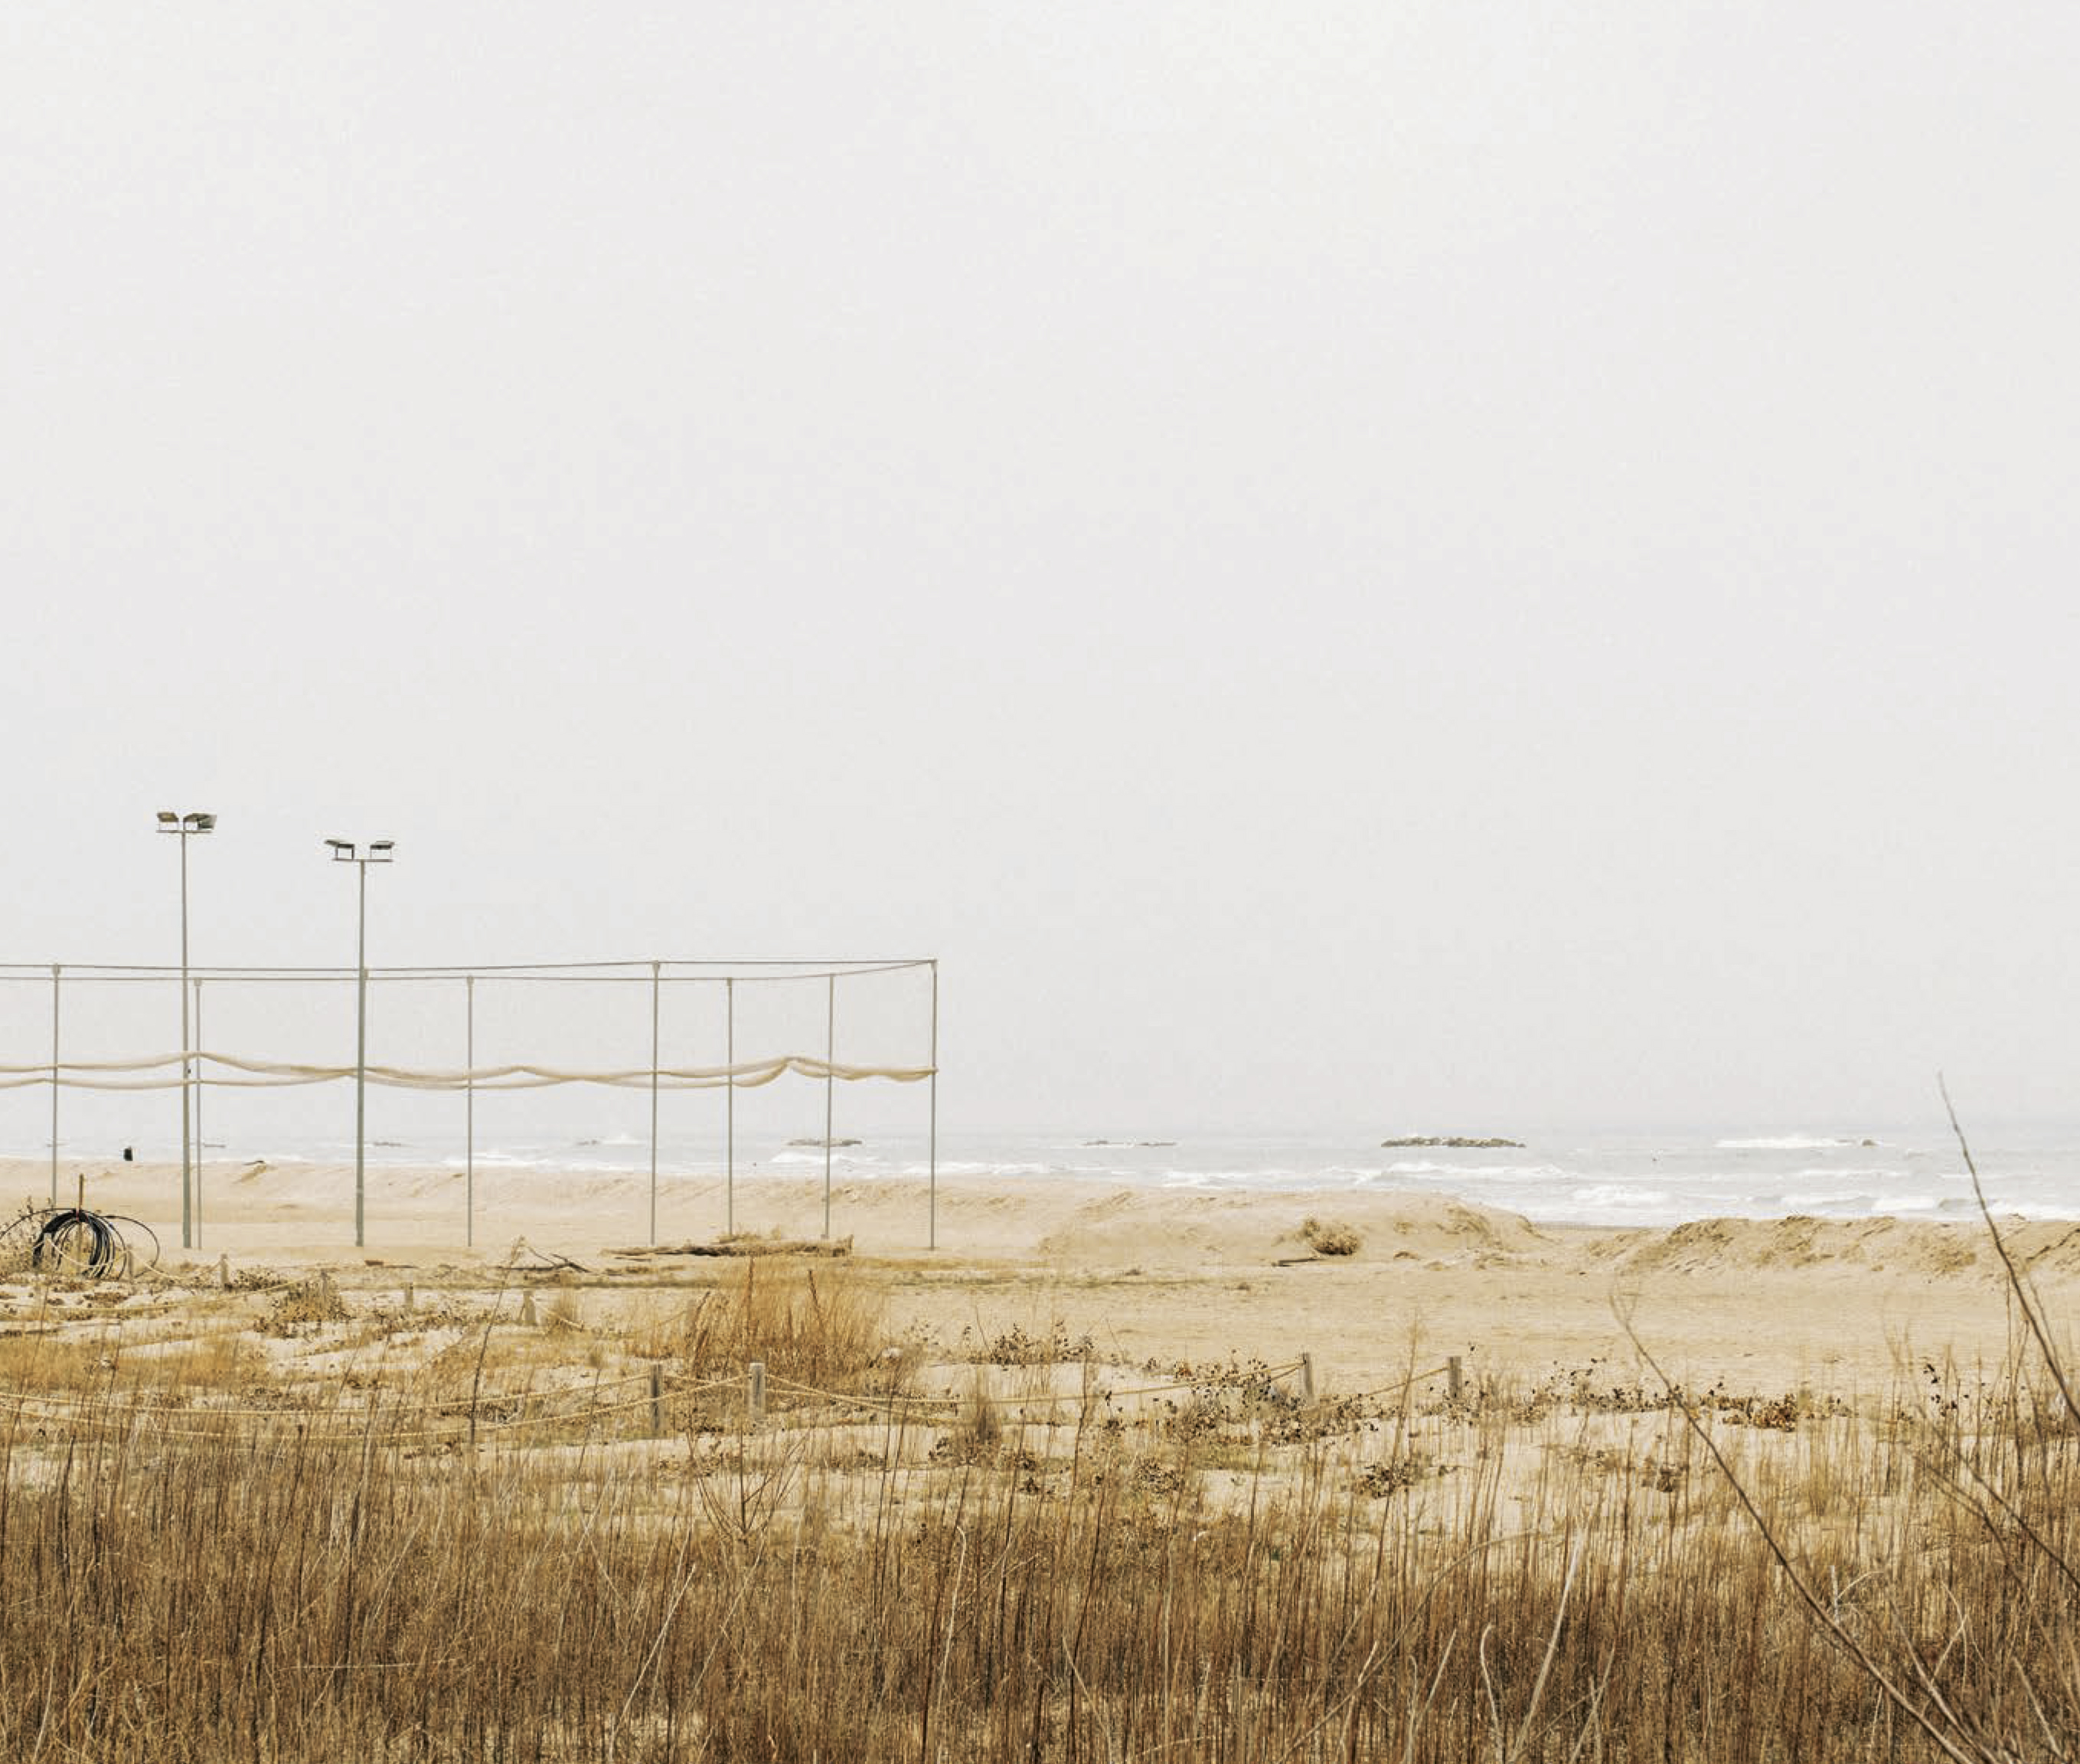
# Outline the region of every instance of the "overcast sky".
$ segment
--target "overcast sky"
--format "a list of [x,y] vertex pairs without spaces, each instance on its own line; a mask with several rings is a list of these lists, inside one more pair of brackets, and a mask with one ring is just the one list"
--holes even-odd
[[10,755],[0,960],[173,961],[177,868],[153,810],[214,808],[222,830],[192,855],[198,962],[350,962],[353,894],[321,837],[394,837],[398,861],[370,887],[371,963],[845,953],[941,957],[946,1124],[1505,1131],[1529,1124],[1849,1126],[1928,1117],[1939,1067],[1981,1119],[2074,1118],[2080,313],[2080,12],[2057,5],[1084,4],[113,6],[15,0],[0,15],[0,531]]

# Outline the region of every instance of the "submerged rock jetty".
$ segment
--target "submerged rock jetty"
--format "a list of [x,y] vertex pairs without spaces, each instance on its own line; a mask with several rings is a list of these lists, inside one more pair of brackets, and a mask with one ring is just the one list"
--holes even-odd
[[1523,1142],[1501,1137],[1474,1137],[1449,1136],[1411,1136],[1390,1138],[1381,1141],[1382,1149],[1525,1149]]

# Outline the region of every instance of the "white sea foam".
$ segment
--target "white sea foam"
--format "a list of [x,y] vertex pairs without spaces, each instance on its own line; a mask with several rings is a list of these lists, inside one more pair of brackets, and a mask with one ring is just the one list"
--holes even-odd
[[1722,1139],[1715,1142],[1717,1150],[1786,1151],[1814,1150],[1862,1145],[1862,1140],[1839,1136],[1791,1135],[1771,1137]]
[[[1090,1182],[1202,1192],[1413,1190],[1499,1206],[1541,1223],[1661,1225],[1713,1216],[1766,1218],[1801,1212],[1843,1218],[1881,1214],[1969,1221],[1977,1209],[1953,1140],[1927,1127],[1887,1133],[1873,1146],[1846,1136],[1795,1134],[1721,1139],[1713,1134],[1547,1137],[1528,1132],[1529,1152],[1383,1151],[1365,1134],[1195,1136],[1169,1145],[1135,1140],[1100,1147],[1061,1133],[941,1133],[933,1148],[922,1132],[878,1136],[873,1148],[833,1148],[831,1165],[848,1182],[898,1174],[921,1182],[935,1169],[941,1177],[988,1182]],[[648,1174],[649,1140],[616,1119],[506,1122],[478,1139],[472,1157],[480,1175],[525,1187],[566,1175],[579,1193],[613,1194],[609,1173]],[[1990,1199],[2001,1216],[2080,1217],[2080,1136],[2058,1129],[1989,1140],[1981,1159]],[[233,1133],[212,1118],[212,1178],[258,1161],[291,1170],[353,1165],[354,1142],[336,1131],[283,1136]],[[786,1145],[778,1130],[737,1135],[732,1153],[738,1179],[820,1178],[827,1155],[820,1145]],[[722,1131],[665,1134],[656,1156],[665,1175],[721,1178],[732,1150]],[[417,1163],[459,1173],[466,1157],[460,1121],[451,1134],[417,1131],[405,1144],[368,1146],[370,1170]]]
[[1558,1178],[1563,1174],[1551,1165],[1474,1165],[1449,1164],[1425,1160],[1397,1161],[1386,1167],[1387,1175],[1445,1176],[1456,1180],[1541,1182]]
[[[2074,1216],[2071,1207],[2028,1202],[1995,1201],[1992,1206],[1996,1220],[2014,1216],[2027,1220],[2051,1220],[2071,1219]],[[1954,1207],[1958,1212],[1976,1212],[1976,1207],[1971,1203]],[[1955,1203],[1947,1201],[1942,1203],[1942,1210],[1952,1210]]]
[[1665,1190],[1642,1189],[1619,1184],[1593,1184],[1572,1190],[1570,1199],[1575,1205],[1597,1213],[1610,1212],[1629,1213],[1668,1206],[1672,1196]]
[[[1000,1162],[983,1161],[952,1161],[941,1159],[937,1166],[938,1174],[950,1177],[994,1176],[1012,1178],[1033,1178],[1064,1174],[1059,1166],[1038,1162]],[[930,1173],[931,1166],[916,1162],[907,1167],[906,1174],[924,1178]]]

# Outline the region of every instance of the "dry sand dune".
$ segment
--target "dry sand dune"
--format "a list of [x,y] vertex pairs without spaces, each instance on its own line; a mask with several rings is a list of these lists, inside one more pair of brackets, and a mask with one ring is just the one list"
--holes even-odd
[[[1981,1226],[1891,1220],[1703,1220],[1667,1230],[1553,1228],[1446,1198],[1388,1193],[1211,1194],[1030,1179],[996,1184],[942,1178],[935,1199],[920,1181],[840,1182],[829,1195],[830,1233],[852,1241],[853,1266],[885,1288],[896,1322],[938,1336],[1062,1327],[1122,1361],[1156,1365],[1312,1355],[1325,1388],[1366,1389],[1456,1354],[1472,1377],[1528,1383],[1595,1364],[1615,1381],[1648,1376],[1618,1316],[1621,1308],[1668,1373],[1689,1384],[1768,1393],[1806,1387],[1875,1397],[1931,1359],[1993,1366],[2010,1350],[2012,1319],[1999,1265]],[[177,1166],[60,1166],[61,1199],[72,1202],[82,1174],[89,1206],[143,1219],[160,1235],[163,1273],[202,1275],[217,1264],[333,1267],[345,1283],[488,1283],[519,1245],[576,1261],[640,1304],[660,1285],[715,1275],[712,1262],[614,1254],[648,1242],[648,1176],[478,1170],[473,1243],[465,1241],[463,1176],[450,1169],[372,1169],[368,1174],[367,1248],[353,1248],[351,1166],[211,1165],[203,1173],[198,1248],[182,1251]],[[820,1178],[739,1177],[732,1200],[720,1178],[665,1177],[659,1186],[657,1239],[666,1245],[716,1240],[732,1216],[738,1232],[809,1240],[824,1234],[825,1195]],[[2011,1242],[2061,1321],[2080,1296],[2080,1225],[2015,1223]],[[1360,1245],[1350,1256],[1310,1258],[1301,1228],[1309,1216],[1349,1225]],[[48,1162],[0,1161],[0,1195],[48,1201]]]

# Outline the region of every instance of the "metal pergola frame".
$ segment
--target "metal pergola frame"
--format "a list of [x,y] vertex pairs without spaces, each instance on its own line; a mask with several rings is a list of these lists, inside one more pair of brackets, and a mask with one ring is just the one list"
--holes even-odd
[[[760,958],[728,960],[653,957],[610,961],[403,966],[392,968],[164,966],[102,964],[0,964],[0,985],[48,985],[52,1000],[48,1063],[6,1069],[49,1085],[51,1197],[57,1205],[61,1093],[69,1085],[63,1049],[63,996],[67,985],[174,985],[182,996],[183,1030],[191,1018],[199,1044],[204,987],[212,984],[321,985],[454,981],[463,986],[465,1007],[465,1241],[474,1242],[476,989],[479,981],[647,985],[651,993],[648,1241],[656,1243],[661,1002],[665,987],[719,985],[723,990],[726,1065],[735,1067],[737,986],[825,981],[824,1236],[831,1234],[835,1104],[833,1075],[839,984],[844,979],[908,971],[924,972],[929,985],[929,1050],[927,1067],[928,1248],[937,1248],[937,1147],[939,1013],[937,958]],[[199,1151],[202,1094],[210,1081],[194,1070],[199,1047],[180,1050],[184,1168],[191,1149]],[[735,1231],[736,1082],[725,1084],[725,1230]],[[201,1243],[201,1182],[198,1157],[194,1199],[195,1245]],[[357,1110],[357,1167],[361,1162],[365,1126]],[[357,1063],[366,1062],[365,1046],[357,1050]]]

